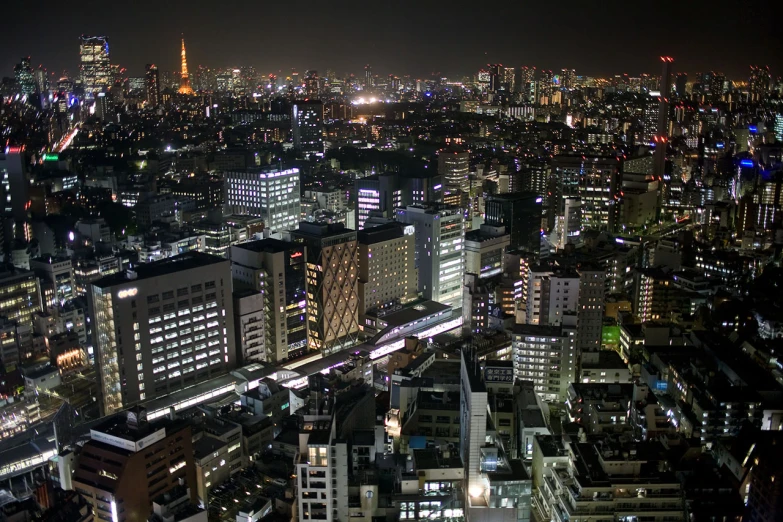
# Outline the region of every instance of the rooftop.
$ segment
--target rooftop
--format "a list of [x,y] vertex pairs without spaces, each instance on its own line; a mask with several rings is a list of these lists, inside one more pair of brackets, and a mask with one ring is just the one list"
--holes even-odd
[[300,244],[280,240],[272,238],[265,239],[241,243],[231,246],[234,248],[238,248],[255,252],[277,253],[302,248]]
[[128,279],[128,271],[112,274],[102,278],[92,283],[95,287],[105,288],[134,281],[164,276],[182,271],[214,265],[222,263],[229,263],[226,259],[208,254],[192,251],[156,262],[140,264],[136,266],[132,272],[137,276],[132,279]]

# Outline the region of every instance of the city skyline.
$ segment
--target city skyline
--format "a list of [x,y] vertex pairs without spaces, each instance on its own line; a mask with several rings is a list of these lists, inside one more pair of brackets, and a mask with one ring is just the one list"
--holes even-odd
[[[694,21],[669,28],[642,6],[625,6],[613,1],[598,13],[570,2],[553,8],[550,14],[509,4],[506,15],[493,22],[492,29],[482,34],[482,20],[494,17],[497,12],[443,11],[427,3],[417,6],[417,16],[403,6],[383,14],[385,25],[373,23],[379,14],[368,9],[337,10],[333,13],[304,8],[293,17],[276,6],[265,6],[263,12],[249,5],[240,17],[235,11],[211,13],[174,2],[171,9],[150,20],[153,4],[143,2],[121,17],[111,16],[111,10],[78,15],[58,12],[56,17],[51,16],[44,0],[38,28],[49,38],[32,39],[22,23],[11,27],[0,38],[0,43],[5,51],[0,67],[3,76],[9,76],[20,57],[31,56],[34,66],[42,65],[51,73],[76,72],[79,34],[101,34],[110,38],[112,62],[127,69],[129,76],[142,76],[145,64],[156,63],[161,70],[178,71],[180,37],[187,38],[192,71],[200,65],[213,68],[253,66],[262,74],[311,70],[359,73],[368,62],[378,74],[414,75],[425,79],[434,73],[452,77],[471,74],[487,63],[501,63],[515,67],[527,65],[543,69],[575,68],[580,75],[600,76],[658,72],[657,56],[668,55],[675,57],[675,71],[693,72],[714,70],[725,73],[729,79],[746,79],[750,64],[768,65],[777,77],[781,68],[781,52],[773,37],[771,17],[763,17],[763,5],[748,6],[746,16],[734,19],[695,5],[677,6],[678,19]],[[32,14],[19,5],[10,7],[9,18],[23,18]],[[662,38],[634,38],[660,30]],[[710,42],[712,35],[721,34],[721,46]],[[251,24],[261,16],[269,23]]]

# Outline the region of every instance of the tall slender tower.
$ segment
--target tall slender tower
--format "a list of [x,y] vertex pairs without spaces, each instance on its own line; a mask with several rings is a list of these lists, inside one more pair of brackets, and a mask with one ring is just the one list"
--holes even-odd
[[668,194],[671,181],[666,174],[666,155],[668,143],[669,109],[669,99],[671,95],[671,81],[673,62],[673,58],[662,56],[662,73],[660,83],[660,93],[658,119],[657,132],[653,139],[656,145],[653,158],[653,172],[655,176],[659,181],[659,202],[658,209],[660,213],[662,207],[668,204]]
[[180,87],[178,92],[181,94],[190,95],[194,94],[193,90],[190,85],[188,69],[187,68],[186,50],[184,40],[182,37],[181,59],[182,63]]

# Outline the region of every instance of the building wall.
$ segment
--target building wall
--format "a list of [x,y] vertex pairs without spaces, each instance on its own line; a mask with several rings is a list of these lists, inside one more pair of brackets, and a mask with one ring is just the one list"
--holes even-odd
[[230,264],[227,260],[156,277],[122,281],[102,288],[100,280],[91,286],[90,299],[91,315],[94,321],[93,341],[103,394],[102,412],[108,414],[136,403],[169,393],[227,372],[236,366]]

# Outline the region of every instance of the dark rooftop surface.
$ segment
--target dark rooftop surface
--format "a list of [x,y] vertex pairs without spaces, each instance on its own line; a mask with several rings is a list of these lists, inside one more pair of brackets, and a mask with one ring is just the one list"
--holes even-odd
[[104,288],[140,280],[163,276],[181,271],[229,262],[226,259],[208,254],[193,251],[155,262],[139,264],[135,266],[134,271],[137,277],[132,280],[127,277],[125,272],[115,273],[102,278],[91,284],[98,287]]
[[393,222],[369,228],[366,228],[358,232],[357,236],[359,243],[369,245],[400,238],[404,236],[404,231],[405,225],[397,222]]
[[194,458],[198,459],[202,459],[211,454],[217,451],[227,443],[213,437],[205,436],[193,443]]
[[301,249],[303,245],[271,238],[266,239],[258,240],[234,245],[231,247],[239,248],[255,252],[263,252],[274,253],[283,252],[294,249]]

